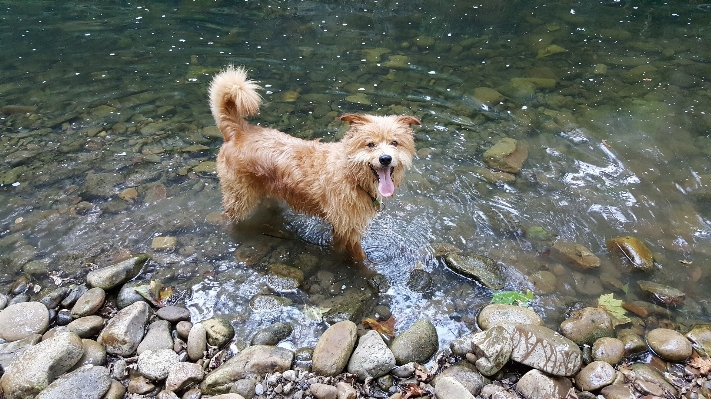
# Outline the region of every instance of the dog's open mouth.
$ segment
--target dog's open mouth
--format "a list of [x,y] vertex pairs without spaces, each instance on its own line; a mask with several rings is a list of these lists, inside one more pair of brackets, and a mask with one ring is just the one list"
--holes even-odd
[[394,167],[375,168],[371,165],[370,167],[378,182],[378,189],[380,193],[383,197],[389,197],[393,195],[395,188],[391,176],[394,170]]

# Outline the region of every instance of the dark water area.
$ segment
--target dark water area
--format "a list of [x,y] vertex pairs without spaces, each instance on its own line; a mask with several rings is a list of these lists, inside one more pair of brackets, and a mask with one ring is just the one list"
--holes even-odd
[[[490,301],[494,291],[449,269],[436,252],[442,242],[496,260],[506,281],[504,290],[534,293],[533,307],[554,330],[569,310],[595,303],[599,295],[611,293],[626,302],[657,301],[639,288],[640,279],[682,290],[686,299],[668,315],[652,320],[632,319],[650,328],[665,322],[684,329],[711,319],[711,45],[711,7],[695,1],[484,1],[472,2],[408,1],[346,1],[0,2],[0,292],[5,293],[20,276],[31,275],[36,293],[81,281],[89,270],[140,252],[153,256],[139,279],[174,287],[174,301],[184,301],[196,322],[218,314],[228,316],[243,338],[275,320],[291,322],[296,330],[286,345],[295,348],[312,345],[325,324],[322,317],[340,301],[387,306],[401,329],[423,316],[434,321],[443,342],[475,328],[477,311]],[[224,223],[214,162],[222,140],[208,109],[207,88],[212,76],[229,64],[244,65],[265,90],[259,122],[305,139],[337,140],[347,129],[335,117],[346,112],[416,115],[423,123],[416,130],[417,156],[403,186],[375,220],[362,241],[369,260],[358,266],[331,252],[329,227],[316,218],[296,214],[280,204],[267,203],[251,219],[235,225]],[[529,152],[521,170],[514,175],[496,176],[483,160],[485,151],[504,138],[514,139]],[[633,235],[651,250],[655,261],[650,271],[636,271],[606,244],[609,239]],[[583,271],[553,255],[555,240],[576,243],[599,258],[601,266]],[[276,271],[285,266],[300,270],[304,276],[297,288]],[[156,237],[170,237],[167,250],[157,247]]]

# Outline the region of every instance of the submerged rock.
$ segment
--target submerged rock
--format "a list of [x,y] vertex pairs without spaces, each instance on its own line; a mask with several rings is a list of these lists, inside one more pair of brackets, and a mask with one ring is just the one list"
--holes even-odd
[[622,255],[623,262],[631,264],[634,268],[642,270],[651,270],[654,266],[652,253],[645,244],[635,237],[626,236],[607,240],[606,246],[609,251],[615,253]]
[[494,290],[498,290],[504,287],[505,280],[501,268],[496,261],[485,256],[470,254],[462,254],[450,253],[445,256],[445,264],[451,269],[457,273],[476,280],[480,282],[486,287]]
[[579,269],[584,270],[601,266],[600,265],[600,259],[584,246],[569,241],[561,240],[557,240],[551,248],[551,253],[558,258],[574,266]]
[[130,258],[112,265],[92,271],[87,274],[86,280],[89,287],[96,287],[108,290],[118,286],[132,279],[138,275],[143,266],[150,257],[145,254],[139,254]]
[[685,293],[675,288],[644,280],[639,280],[638,283],[642,291],[651,296],[655,300],[665,305],[674,306],[680,306],[684,301],[685,297]]
[[577,344],[591,344],[599,338],[612,336],[614,332],[614,327],[610,315],[604,310],[600,308],[587,307],[573,313],[571,317],[561,323],[560,330],[563,335]]
[[484,153],[483,158],[484,162],[491,168],[511,173],[518,173],[522,166],[528,155],[528,149],[515,139],[509,138],[502,138]]

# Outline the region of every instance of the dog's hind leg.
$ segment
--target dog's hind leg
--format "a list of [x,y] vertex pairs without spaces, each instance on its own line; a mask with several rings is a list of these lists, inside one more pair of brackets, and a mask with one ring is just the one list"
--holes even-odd
[[249,183],[245,182],[238,183],[235,178],[225,184],[221,184],[223,195],[223,205],[225,213],[234,221],[242,220],[246,218],[253,212],[264,196],[264,194],[258,189],[259,185],[255,184],[250,187]]

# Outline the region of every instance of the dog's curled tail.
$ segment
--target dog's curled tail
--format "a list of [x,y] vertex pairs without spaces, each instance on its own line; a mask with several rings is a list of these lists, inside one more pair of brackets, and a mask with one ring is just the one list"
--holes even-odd
[[222,118],[226,116],[236,118],[241,120],[258,113],[262,99],[257,90],[262,88],[253,81],[248,79],[246,71],[243,67],[235,67],[231,65],[215,76],[209,88],[209,95],[211,112],[219,127]]

